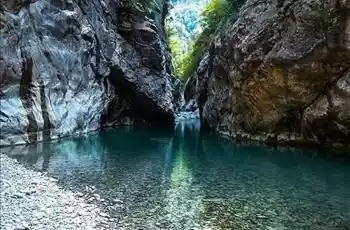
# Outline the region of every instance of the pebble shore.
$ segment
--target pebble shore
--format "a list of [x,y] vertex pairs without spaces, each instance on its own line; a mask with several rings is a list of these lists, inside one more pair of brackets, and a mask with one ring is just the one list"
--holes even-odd
[[106,223],[106,215],[95,204],[91,203],[81,194],[68,191],[57,184],[56,180],[47,176],[43,173],[30,170],[26,168],[15,160],[1,153],[0,156],[1,168],[1,197],[0,201],[1,205],[0,215],[1,229],[20,229],[25,230],[46,229],[44,230],[59,229],[65,230],[74,229],[82,229],[86,230],[91,229],[107,229],[100,223]]

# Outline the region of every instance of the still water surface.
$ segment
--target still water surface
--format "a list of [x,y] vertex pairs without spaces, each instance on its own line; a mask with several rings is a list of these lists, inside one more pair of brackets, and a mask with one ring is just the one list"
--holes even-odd
[[332,154],[319,154],[312,151],[280,149],[254,145],[238,145],[211,135],[200,135],[198,122],[183,122],[178,125],[174,131],[167,131],[148,128],[130,128],[105,131],[85,136],[27,146],[22,146],[7,148],[6,152],[27,166],[40,171],[46,171],[49,175],[58,179],[58,183],[67,188],[78,192],[98,194],[96,202],[106,212],[116,220],[108,225],[113,229],[225,229],[328,229],[350,229],[350,159],[336,157]]

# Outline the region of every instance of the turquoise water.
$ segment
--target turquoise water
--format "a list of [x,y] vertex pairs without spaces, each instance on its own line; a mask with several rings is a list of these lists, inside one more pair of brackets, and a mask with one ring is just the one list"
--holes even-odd
[[11,147],[1,149],[30,168],[46,172],[57,179],[60,185],[77,192],[90,192],[99,195],[100,199],[94,201],[115,219],[107,225],[112,229],[252,229],[350,229],[350,160],[330,153],[322,154],[311,151],[280,149],[254,145],[238,145],[211,135],[200,135],[198,122],[179,123],[174,132],[147,128],[134,128],[104,131],[77,138],[64,139],[54,142],[40,143],[36,145]]

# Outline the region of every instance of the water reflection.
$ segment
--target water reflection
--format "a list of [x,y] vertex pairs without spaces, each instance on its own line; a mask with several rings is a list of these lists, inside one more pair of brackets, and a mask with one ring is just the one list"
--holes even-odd
[[204,206],[203,202],[204,194],[199,184],[196,183],[190,164],[189,155],[189,151],[194,151],[194,153],[198,153],[198,146],[200,137],[199,128],[199,123],[185,123],[185,122],[178,125],[178,126],[175,130],[175,134],[171,141],[171,147],[170,154],[174,154],[173,162],[174,162],[170,173],[169,186],[166,192],[164,201],[165,205],[165,210],[168,214],[167,219],[168,222],[162,227],[174,229],[182,229],[184,226],[199,227],[200,217],[201,214],[204,210]]
[[298,150],[280,150],[254,145],[240,146],[213,136],[200,134],[198,122],[180,123],[174,131],[137,128],[131,129],[109,130],[84,136],[52,142],[40,143],[36,145],[2,148],[0,152],[5,152],[29,167],[48,172],[51,176],[56,177],[61,185],[73,190],[98,194],[101,199],[97,201],[105,211],[118,220],[110,224],[112,229],[241,229],[349,229],[350,221],[350,165],[348,160],[335,158],[331,155],[314,157],[310,152]]

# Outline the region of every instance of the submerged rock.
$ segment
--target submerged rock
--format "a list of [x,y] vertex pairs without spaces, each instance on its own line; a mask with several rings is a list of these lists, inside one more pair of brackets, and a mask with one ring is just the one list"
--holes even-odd
[[112,0],[108,1],[80,1],[62,0],[20,1],[1,1],[0,12],[0,28],[1,32],[0,45],[0,127],[0,145],[19,144],[34,142],[97,129],[104,125],[132,124],[137,121],[170,125],[174,122],[173,93],[172,88],[173,76],[170,64],[170,58],[164,34],[164,21],[166,10],[163,0],[157,0],[147,4],[142,1]]
[[207,53],[202,59],[195,78],[197,99],[203,124],[219,132],[226,133],[236,138],[251,139],[268,142],[291,143],[338,143],[342,146],[350,145],[350,4],[349,0],[337,1],[286,0],[278,1],[270,1],[248,0],[241,9],[238,20],[233,23],[229,21],[213,41]]

